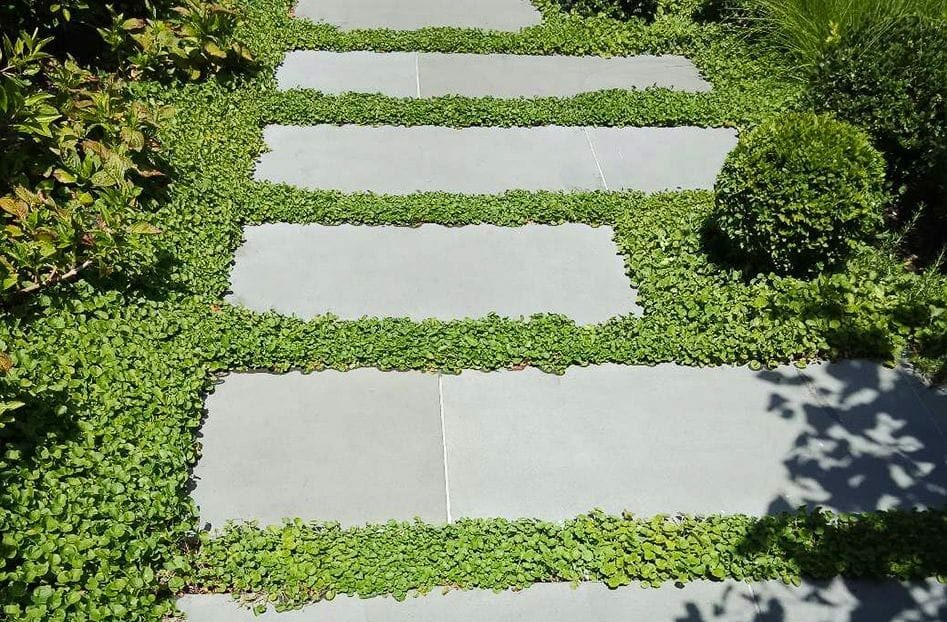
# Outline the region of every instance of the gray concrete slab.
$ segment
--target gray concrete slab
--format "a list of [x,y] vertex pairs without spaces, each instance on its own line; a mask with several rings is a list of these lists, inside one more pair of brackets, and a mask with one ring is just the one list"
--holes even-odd
[[[929,419],[906,394],[889,394],[864,404],[860,417],[884,421],[886,435],[897,434],[896,440],[845,423],[816,400],[808,384],[793,367],[759,373],[745,368],[693,368],[665,365],[652,368],[608,365],[570,369],[561,378],[532,370],[485,373],[471,371],[442,379],[447,446],[452,517],[540,517],[560,520],[597,507],[613,514],[628,510],[639,515],[680,512],[699,514],[722,513],[760,515],[804,506],[859,511],[896,507],[942,506],[947,478],[943,438],[930,434]],[[808,372],[834,374],[857,367],[845,380],[847,388],[860,396],[879,368],[872,363],[817,366]],[[892,473],[891,444],[896,444],[905,468]],[[829,445],[832,435],[858,436],[856,441]]]
[[943,426],[947,424],[947,396],[929,388],[918,378],[902,369],[893,369],[860,361],[848,361],[829,365],[813,366],[801,372],[813,397],[799,409],[809,422],[806,434],[799,439],[807,449],[804,455],[788,454],[783,462],[796,482],[818,481],[820,492],[812,495],[813,499],[860,499],[862,504],[872,504],[879,509],[947,502],[947,446]]
[[401,195],[424,191],[437,191],[473,194],[501,193],[511,189],[534,190],[653,190],[711,188],[726,156],[736,143],[736,131],[724,128],[585,128],[550,126],[526,128],[477,127],[458,129],[430,126],[383,126],[379,127],[318,125],[305,127],[272,125],[264,129],[264,139],[271,150],[262,155],[255,173],[256,179],[308,188]]
[[278,87],[283,90],[298,88],[316,89],[323,92],[336,94],[349,92],[376,93],[397,97],[416,97],[418,93],[417,53],[396,52],[382,53],[359,51],[340,53],[335,51],[289,51],[277,72]]
[[454,228],[428,224],[417,228],[269,224],[245,228],[246,243],[238,250],[231,278],[231,302],[259,311],[273,310],[306,318],[329,313],[351,320],[367,316],[454,319],[483,317],[492,312],[511,318],[540,313],[561,313],[581,324],[602,322],[614,316],[640,313],[610,228],[579,225],[504,227],[481,225]]
[[947,587],[933,580],[910,582],[835,579],[831,581],[809,581],[797,588],[774,582],[752,584],[760,611],[759,622],[939,622],[947,619]]
[[438,523],[449,517],[537,517],[550,520],[565,519],[597,507],[612,513],[631,511],[639,515],[680,512],[766,514],[805,506],[847,511],[943,506],[945,495],[947,450],[931,413],[947,413],[945,397],[929,403],[937,409],[925,411],[914,393],[917,380],[907,372],[856,361],[811,367],[801,373],[793,367],[759,372],[743,368],[627,367],[612,365],[571,369],[562,377],[533,370],[486,373],[472,371],[440,378],[419,373],[388,374],[373,369],[305,375],[232,375],[208,400],[209,417],[203,431],[204,455],[195,471],[197,487],[194,493],[204,519],[217,526],[229,518],[276,522],[287,516],[357,523],[418,516]]
[[797,588],[774,582],[748,584],[732,581],[717,583],[701,582],[689,583],[682,588],[666,585],[656,589],[642,589],[632,586],[610,591],[600,584],[581,584],[575,590],[569,584],[539,584],[519,592],[453,591],[443,595],[438,592],[400,602],[390,598],[359,599],[343,596],[296,611],[277,613],[273,609],[258,617],[227,595],[188,595],[178,600],[178,606],[192,622],[420,622],[639,622],[937,622],[947,619],[947,589],[933,580],[904,583],[893,581],[849,580],[836,579],[830,582],[805,582]]
[[588,128],[588,134],[608,189],[634,189],[652,192],[679,189],[712,189],[728,153],[736,146],[738,138],[736,130],[725,128],[674,127],[670,128]]
[[608,89],[642,89],[654,86],[687,91],[710,91],[710,85],[701,79],[695,66],[687,59],[680,56],[663,56],[605,57],[442,54],[420,53],[419,74],[421,96],[427,97],[449,95],[512,97],[567,96]]
[[[439,592],[398,602],[390,598],[359,599],[343,596],[296,611],[281,613],[271,611],[257,618],[227,595],[202,595],[184,596],[177,604],[191,622],[381,622],[628,622],[720,620],[728,622],[753,622],[756,611],[748,585],[735,582],[717,583],[695,582],[680,588],[669,585],[654,589],[643,589],[633,586],[611,591],[600,584],[582,584],[574,588],[569,584],[539,584],[519,592],[510,591],[498,593],[483,590]],[[725,616],[711,617],[722,602],[728,608]]]
[[403,195],[424,191],[437,191],[472,194],[501,193],[509,189],[542,190],[603,189],[603,183],[582,129],[550,126],[537,128],[504,128],[482,127],[459,129],[429,126],[411,127],[382,126],[378,127],[317,125],[308,127],[268,126],[263,133],[271,150],[263,155],[256,170],[256,179],[290,184],[306,188]]
[[341,52],[300,50],[288,52],[277,74],[279,88],[284,90],[296,88],[312,89],[331,94],[354,92],[383,94],[396,97],[427,97],[448,95],[512,97],[568,96],[607,89],[642,89],[654,86],[687,91],[707,91],[711,86],[702,79],[693,63],[681,56],[588,57],[570,56],[540,56],[489,54],[474,54]]
[[208,415],[201,432],[202,456],[194,471],[194,496],[202,520],[220,528],[228,520],[258,520],[264,524],[278,523],[286,517],[339,521],[346,524],[385,522],[390,519],[410,520],[417,516],[432,522],[445,522],[446,511],[443,451],[436,376],[430,375],[357,370],[346,373],[330,371],[307,375],[232,374],[207,400]]
[[514,31],[542,22],[541,13],[527,0],[300,0],[295,8],[295,16],[318,22],[324,22],[346,29],[360,29],[383,28],[398,30],[414,30],[432,26],[446,26],[475,28],[491,30]]

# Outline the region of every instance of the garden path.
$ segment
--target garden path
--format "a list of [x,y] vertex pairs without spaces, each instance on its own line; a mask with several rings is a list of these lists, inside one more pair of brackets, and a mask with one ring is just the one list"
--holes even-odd
[[[775,369],[595,366],[552,376],[533,370],[448,375],[361,370],[303,375],[232,374],[209,399],[194,493],[203,521],[215,528],[230,519],[278,523],[284,516],[355,524],[421,517],[436,524],[471,517],[564,519],[596,507],[612,513],[773,513],[803,506],[852,511],[937,505],[947,491],[946,439],[933,413],[947,411],[947,397],[930,392],[906,370],[853,361],[811,367]],[[232,303],[306,317],[325,313],[443,319],[556,312],[586,324],[641,311],[608,230],[582,225],[448,228],[338,227],[275,224],[249,227],[232,276]],[[732,130],[687,128],[494,128],[270,126],[264,132],[270,150],[258,164],[257,178],[311,188],[403,194],[419,191],[498,193],[512,188],[541,190],[709,188],[736,136]],[[947,605],[947,592],[937,584],[837,580],[791,587],[773,583],[697,583],[646,590],[631,587],[610,591],[599,585],[539,585],[521,592],[456,592],[398,602],[389,598],[337,600],[259,619],[275,622],[476,620],[833,621],[933,620]],[[609,88],[664,87],[696,91],[709,89],[689,60],[674,56],[619,59],[302,51],[290,53],[278,74],[280,87],[381,93],[412,98],[456,95],[513,97],[567,95]],[[301,0],[296,15],[349,28],[411,29],[437,24],[513,31],[540,21],[539,13],[524,0]],[[257,619],[226,597],[191,595],[179,603],[193,622],[237,622]]]

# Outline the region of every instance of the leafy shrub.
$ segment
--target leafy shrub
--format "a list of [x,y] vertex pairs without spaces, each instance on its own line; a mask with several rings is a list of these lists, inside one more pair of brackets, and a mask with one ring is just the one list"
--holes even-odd
[[104,3],[87,0],[41,1],[14,0],[0,6],[0,33],[15,38],[21,32],[37,32],[50,40],[46,51],[59,58],[73,57],[86,64],[110,70],[129,70],[133,77],[145,74],[155,77],[163,74],[194,79],[253,60],[247,48],[233,37],[238,15],[229,0],[206,2],[199,0],[120,0]]
[[947,378],[947,286],[943,286],[941,290],[929,296],[921,315],[922,320],[916,334],[916,354],[923,369],[937,382],[943,383]]
[[43,54],[41,41],[25,36],[14,43],[6,39],[0,59],[4,65],[0,73],[0,147],[5,155],[0,162],[0,281],[0,295],[32,291],[92,265],[104,270],[134,253],[136,237],[157,231],[143,219],[141,200],[145,178],[159,176],[154,160],[155,115],[142,104],[124,102],[122,82],[108,78],[100,79],[71,61],[60,63]]
[[184,4],[175,8],[168,19],[125,18],[123,14],[114,14],[111,28],[99,30],[113,50],[122,58],[126,58],[133,78],[143,75],[158,77],[162,75],[186,77],[193,80],[247,63],[253,63],[253,58],[246,46],[232,37],[238,21],[238,12],[226,5],[187,0]]
[[882,221],[884,162],[862,131],[830,117],[811,114],[791,114],[768,121],[745,136],[727,159],[716,185],[716,224],[740,259],[753,267],[788,274],[805,274],[841,262],[859,242],[870,237]]
[[658,7],[658,0],[552,0],[564,10],[586,16],[595,15],[603,15],[614,18],[625,19],[635,17],[641,17],[648,18],[653,17]]
[[[0,73],[0,226],[0,298],[31,291],[72,276],[91,266],[104,272],[121,265],[140,262],[140,236],[158,232],[147,221],[148,179],[161,175],[155,160],[157,123],[165,113],[131,101],[125,84],[120,77],[181,77],[193,80],[252,60],[247,48],[232,38],[238,15],[226,5],[187,0],[178,6],[167,0],[123,0],[110,4],[79,0],[60,2],[29,2],[14,0],[0,5],[0,30],[3,34]],[[94,60],[98,75],[81,67],[73,57]],[[102,69],[117,70],[116,74],[104,74]]]
[[658,8],[658,15],[676,15],[704,22],[720,21],[731,16],[742,16],[744,0],[660,0]]
[[[810,74],[809,101],[815,108],[835,113],[839,117],[865,129],[887,158],[889,179],[902,196],[900,215],[904,221],[915,217],[920,201],[940,208],[943,217],[947,217],[947,104],[947,19],[905,18],[888,28],[872,47],[873,32],[865,28],[845,33],[828,45],[822,59]],[[947,241],[947,231],[942,223],[935,247]],[[938,231],[936,225],[925,228],[930,233]]]
[[21,33],[36,33],[42,38],[50,38],[50,43],[47,47],[48,53],[61,58],[70,55],[85,63],[100,64],[108,50],[97,30],[111,24],[113,11],[137,15],[154,15],[167,10],[173,5],[172,0],[113,0],[105,3],[94,0],[7,0],[0,4],[0,33],[14,39]]

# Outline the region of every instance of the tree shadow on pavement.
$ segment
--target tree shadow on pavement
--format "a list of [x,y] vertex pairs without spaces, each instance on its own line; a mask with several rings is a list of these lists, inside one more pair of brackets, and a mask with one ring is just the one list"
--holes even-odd
[[[744,540],[737,554],[748,556],[778,549],[807,578],[799,588],[772,582],[751,584],[758,622],[916,622],[947,620],[947,587],[923,577],[947,576],[947,524],[915,509],[939,509],[947,505],[947,394],[930,388],[907,370],[886,368],[870,362],[852,361],[816,366],[800,371],[763,372],[760,376],[783,387],[793,385],[802,389],[792,394],[803,398],[787,399],[785,392],[772,393],[770,412],[783,418],[801,418],[803,429],[782,461],[791,495],[775,494],[768,508],[770,516],[759,522]],[[688,602],[685,614],[675,622],[742,621],[740,614],[735,614],[732,596],[710,606]],[[792,520],[825,520],[816,543],[792,541],[787,528]],[[871,521],[849,522],[818,512],[820,506],[836,512],[892,511],[875,514]],[[915,580],[906,583],[886,578],[878,574],[905,575]],[[811,512],[808,519],[792,512],[803,506]]]

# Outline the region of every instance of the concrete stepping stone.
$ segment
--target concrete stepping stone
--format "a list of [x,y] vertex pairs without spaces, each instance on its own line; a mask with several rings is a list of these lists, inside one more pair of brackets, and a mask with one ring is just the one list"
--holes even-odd
[[[642,515],[670,512],[760,515],[818,505],[846,512],[921,506],[940,507],[947,492],[947,447],[932,414],[917,397],[921,383],[905,373],[862,362],[812,367],[803,378],[793,367],[759,373],[743,368],[694,368],[664,365],[652,368],[612,366],[574,369],[559,377],[531,370],[487,374],[474,371],[443,378],[444,408],[448,443],[450,494],[453,517],[539,517],[565,519],[596,506],[614,514],[626,510]],[[839,409],[827,409],[824,404],[834,396],[855,401]]]
[[238,250],[231,278],[231,302],[259,311],[273,310],[306,318],[329,313],[351,320],[365,316],[455,319],[482,317],[492,313],[513,318],[541,313],[561,313],[581,324],[601,323],[615,316],[641,313],[610,228],[573,224],[550,226],[497,227],[489,224],[454,228],[428,224],[417,228],[270,224],[245,228],[246,243]]
[[288,52],[277,74],[280,89],[312,89],[331,94],[352,92],[377,93],[397,97],[429,97],[455,95],[475,97],[488,96],[508,98],[521,97],[569,96],[607,89],[642,89],[655,86],[686,91],[699,92],[711,90],[710,84],[702,79],[693,63],[681,56],[643,56],[606,58],[594,56],[550,56],[454,54],[405,52],[381,53],[360,51],[340,52],[304,50]]
[[751,584],[759,612],[758,621],[766,622],[933,622],[947,619],[947,587],[933,579],[913,582],[885,581],[837,578],[830,581],[806,581],[797,588],[777,582],[764,582]]
[[641,516],[667,513],[764,515],[805,506],[847,511],[941,506],[947,492],[947,447],[937,419],[947,412],[947,398],[928,391],[910,373],[859,361],[815,366],[802,373],[792,367],[757,372],[746,368],[634,367],[610,365],[571,369],[561,377],[533,370],[486,373],[468,370],[455,377],[367,370],[280,375],[231,374],[209,400],[195,497],[203,519],[217,526],[226,518],[274,521],[287,516],[357,524],[418,515],[438,522],[465,517],[568,519],[597,507],[614,514],[627,510]]
[[799,587],[790,587],[774,582],[747,584],[735,581],[687,583],[682,589],[668,585],[644,590],[634,586],[611,590],[599,584],[537,584],[525,590],[496,593],[484,590],[437,592],[399,602],[391,598],[360,599],[343,595],[296,611],[277,613],[272,610],[258,617],[227,595],[187,595],[177,602],[191,622],[440,622],[488,622],[516,620],[520,622],[639,622],[900,622],[943,619],[947,612],[947,588],[933,581],[902,583],[894,581],[838,580],[829,583],[805,582]]
[[588,128],[549,126],[525,128],[474,127],[459,129],[430,126],[383,126],[379,127],[319,125],[307,127],[272,125],[264,129],[264,139],[271,150],[262,156],[254,174],[258,180],[295,185],[304,188],[403,195],[426,191],[480,194],[501,193],[511,189],[564,191],[579,190],[636,190],[711,189],[727,155],[737,142],[736,130],[725,128]]
[[296,374],[280,375],[234,374],[206,402],[211,414],[200,433],[203,457],[194,472],[194,497],[201,510],[201,519],[217,529],[228,520],[258,520],[264,524],[278,524],[285,517],[309,516],[344,522],[384,522],[390,519],[410,520],[417,516],[432,522],[442,522],[446,519],[442,440],[437,376],[420,374],[382,374],[373,370],[356,370],[346,373],[329,371],[307,376]]
[[365,29],[382,28],[396,30],[415,30],[427,27],[444,26],[474,28],[490,30],[513,31],[541,23],[542,15],[528,0],[300,0],[295,8],[295,16],[318,22],[328,23],[344,29]]

